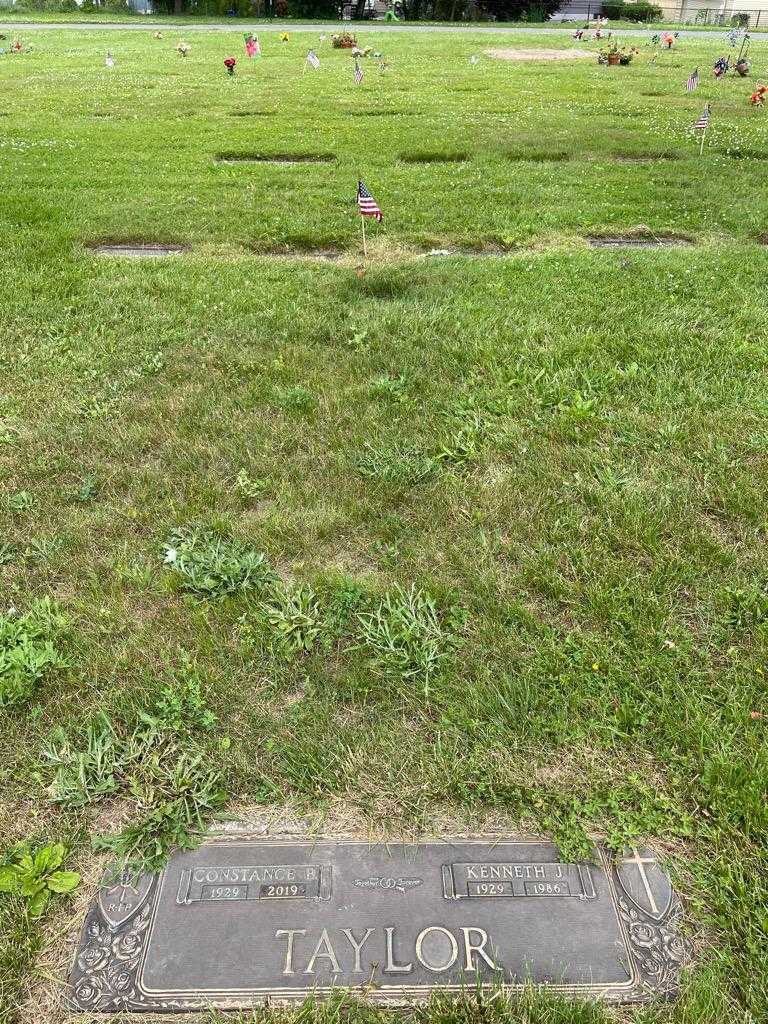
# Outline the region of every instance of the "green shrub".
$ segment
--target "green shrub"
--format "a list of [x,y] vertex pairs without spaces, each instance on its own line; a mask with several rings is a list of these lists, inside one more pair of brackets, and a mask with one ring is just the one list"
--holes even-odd
[[627,3],[622,0],[608,0],[602,7],[602,15],[611,20],[621,20],[637,22],[651,22],[661,20],[662,16],[662,9],[654,4],[640,0],[636,3]]

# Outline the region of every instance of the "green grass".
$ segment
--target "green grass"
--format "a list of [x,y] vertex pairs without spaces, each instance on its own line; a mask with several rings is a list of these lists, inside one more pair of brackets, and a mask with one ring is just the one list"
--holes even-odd
[[[615,846],[636,838],[667,852],[697,953],[678,1004],[626,1011],[634,1024],[752,1022],[766,1016],[766,644],[768,640],[766,299],[765,114],[746,105],[751,81],[704,82],[692,97],[682,87],[692,67],[708,68],[720,45],[696,39],[649,65],[649,48],[629,68],[605,69],[594,62],[468,65],[471,53],[516,43],[508,36],[380,35],[360,29],[361,41],[382,49],[392,67],[383,77],[369,61],[363,87],[353,87],[350,56],[323,49],[321,71],[301,73],[313,35],[264,40],[264,59],[248,65],[240,36],[187,32],[192,54],[178,59],[173,36],[36,31],[33,53],[0,59],[0,309],[0,663],[15,696],[1,712],[0,844],[65,842],[70,866],[85,865],[114,803],[128,813],[128,827],[101,840],[124,855],[161,859],[170,844],[192,840],[224,800],[317,809],[341,804],[356,821],[427,830],[440,812],[480,826],[491,815],[553,837],[573,857],[598,833]],[[16,897],[0,902],[0,989],[6,1021],[24,1018],[19,995],[40,983],[38,953],[50,936]],[[433,1005],[430,1021],[488,1018],[503,1012],[531,1022],[604,1022],[603,1009],[532,1000],[515,1008]],[[95,257],[85,245],[104,240],[185,242],[188,254],[140,263]],[[654,250],[589,250],[585,235],[646,233],[691,237],[695,246]],[[383,206],[384,224],[367,226],[371,258],[359,273],[358,174]],[[216,163],[224,153],[333,153],[326,164]],[[258,256],[258,252],[333,248],[347,254],[336,264]],[[379,1011],[338,1005],[304,1011],[304,1020],[379,1018]],[[714,111],[702,159],[688,129],[708,99]],[[490,258],[418,256],[431,248],[487,251]],[[403,160],[438,153],[467,155],[460,164]],[[518,45],[570,46],[568,39],[523,36]],[[231,51],[241,58],[233,80],[221,63]],[[108,46],[118,61],[111,75],[102,64]]]

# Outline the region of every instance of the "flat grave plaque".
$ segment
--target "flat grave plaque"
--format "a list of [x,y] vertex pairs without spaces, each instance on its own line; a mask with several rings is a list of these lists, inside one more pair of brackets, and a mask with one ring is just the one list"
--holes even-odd
[[615,863],[598,847],[591,862],[563,863],[553,844],[516,840],[455,840],[411,845],[272,837],[268,839],[215,840],[173,857],[160,875],[106,880],[87,916],[71,975],[70,1004],[77,1011],[181,1012],[212,1007],[227,1009],[294,1000],[340,988],[356,990],[377,1001],[393,1004],[426,998],[435,989],[451,992],[499,983],[513,990],[533,982],[563,993],[627,1002],[674,995],[684,951],[678,932],[680,904],[651,851],[631,849]]

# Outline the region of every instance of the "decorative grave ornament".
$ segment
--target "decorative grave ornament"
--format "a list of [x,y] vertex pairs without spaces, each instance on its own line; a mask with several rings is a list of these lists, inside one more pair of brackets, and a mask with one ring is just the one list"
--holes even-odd
[[224,65],[227,70],[227,73],[231,76],[235,75],[236,62],[236,58],[231,56],[224,59]]
[[107,51],[105,59],[105,66],[110,69],[113,69],[115,66],[115,61],[113,55],[111,51]]
[[191,50],[191,45],[181,39],[177,44],[176,49],[181,57],[186,58]]
[[457,994],[487,985],[519,992],[532,983],[575,997],[626,1003],[675,996],[685,953],[679,932],[681,907],[667,876],[650,850],[632,847],[616,859],[597,846],[588,862],[562,862],[554,844],[512,838],[461,838],[408,845],[322,838],[246,837],[210,840],[194,851],[175,854],[159,875],[109,877],[86,917],[70,980],[69,1005],[78,1012],[187,1012],[212,1008],[235,1009],[325,996],[341,988],[362,991],[373,1001],[395,1005],[427,1000],[436,990]]

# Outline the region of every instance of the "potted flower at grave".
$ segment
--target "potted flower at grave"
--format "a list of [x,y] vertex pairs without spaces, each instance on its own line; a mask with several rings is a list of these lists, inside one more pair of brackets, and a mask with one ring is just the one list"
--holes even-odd
[[224,59],[224,64],[226,68],[229,75],[233,76],[235,72],[236,61],[235,57],[230,56],[230,57]]
[[628,65],[638,51],[634,48],[623,48],[614,43],[610,48],[599,51],[598,56],[598,63],[605,64],[609,66]]
[[745,58],[743,57],[738,59],[734,66],[736,71],[741,77],[745,77],[748,73],[750,69],[750,62]]
[[351,49],[357,47],[357,39],[355,35],[346,31],[345,32],[337,33],[332,35],[332,44],[333,48]]

